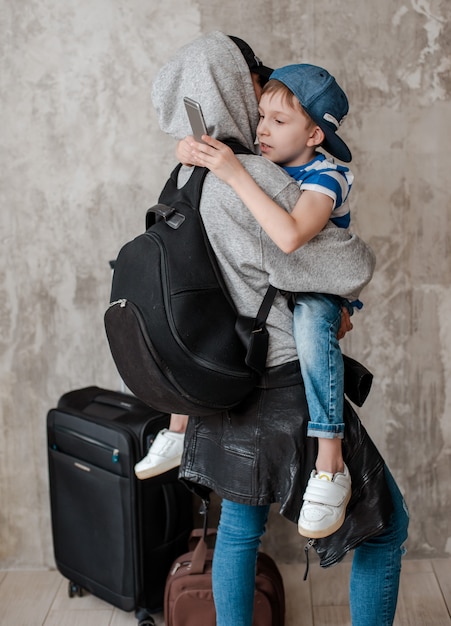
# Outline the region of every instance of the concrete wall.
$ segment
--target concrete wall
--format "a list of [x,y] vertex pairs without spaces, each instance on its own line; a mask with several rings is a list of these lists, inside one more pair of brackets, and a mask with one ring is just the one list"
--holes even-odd
[[[371,2],[322,0],[199,0],[127,0],[0,0],[1,95],[0,400],[0,566],[5,568],[53,565],[49,510],[45,421],[47,411],[66,390],[93,384],[117,388],[118,380],[104,336],[103,313],[108,302],[110,279],[108,263],[124,242],[143,229],[145,210],[156,198],[174,162],[173,143],[159,131],[149,98],[150,84],[156,72],[176,48],[204,32],[217,29],[246,38],[269,65],[306,61],[323,65],[338,77],[350,97],[351,112],[341,132],[353,150],[356,181],[353,192],[354,227],[373,247],[379,260],[376,275],[365,295],[366,308],[355,320],[355,329],[343,344],[347,353],[365,362],[375,375],[374,390],[360,414],[391,467],[408,500],[412,517],[409,545],[410,555],[439,556],[451,553],[451,294],[450,235],[451,202],[448,187],[451,127],[450,29],[448,0],[415,0]],[[273,514],[268,541],[281,558],[295,558],[303,551],[294,528]]]

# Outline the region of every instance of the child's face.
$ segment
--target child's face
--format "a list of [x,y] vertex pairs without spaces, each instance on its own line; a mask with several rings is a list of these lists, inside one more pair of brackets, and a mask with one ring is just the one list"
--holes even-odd
[[313,156],[315,149],[312,138],[314,126],[306,114],[299,107],[293,108],[279,92],[268,94],[264,93],[260,100],[259,107],[260,119],[257,129],[257,136],[262,154],[266,158],[280,165],[289,166],[301,165],[310,161]]

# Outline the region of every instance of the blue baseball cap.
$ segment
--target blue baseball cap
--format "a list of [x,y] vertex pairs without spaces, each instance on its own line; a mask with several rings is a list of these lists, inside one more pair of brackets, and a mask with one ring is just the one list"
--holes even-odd
[[275,79],[284,84],[296,97],[305,111],[324,132],[325,138],[322,147],[333,156],[344,162],[350,162],[352,158],[351,152],[345,143],[336,133],[348,112],[349,106],[347,97],[332,75],[326,70],[318,66],[307,64],[293,64],[277,69],[271,74],[270,79]]

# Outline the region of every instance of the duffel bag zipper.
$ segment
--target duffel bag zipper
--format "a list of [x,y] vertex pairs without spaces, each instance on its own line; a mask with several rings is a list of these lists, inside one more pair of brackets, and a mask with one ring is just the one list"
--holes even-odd
[[191,565],[191,561],[185,561],[181,562],[176,562],[172,569],[170,573],[171,576],[176,574],[175,573],[182,567],[188,567]]

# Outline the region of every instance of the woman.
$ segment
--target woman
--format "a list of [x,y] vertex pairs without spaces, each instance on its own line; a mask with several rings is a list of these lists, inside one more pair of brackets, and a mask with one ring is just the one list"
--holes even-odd
[[[190,417],[179,476],[201,495],[214,490],[223,500],[213,567],[213,586],[218,626],[252,626],[256,555],[271,503],[280,502],[280,513],[296,524],[303,494],[316,453],[306,435],[308,412],[292,331],[292,317],[284,297],[278,294],[268,319],[270,340],[266,372],[259,387],[235,410],[205,418]],[[373,260],[368,250],[366,267],[353,267],[351,250],[355,249],[357,259],[365,256],[364,243],[330,225],[313,240],[289,256],[276,248],[231,189],[210,173],[205,180],[200,208],[205,227],[231,295],[239,312],[244,315],[254,315],[269,283],[280,285],[290,291],[338,292],[337,283],[350,276],[357,283],[365,278]],[[337,562],[350,550],[356,548],[351,581],[351,611],[354,626],[385,626],[393,623],[398,590],[402,545],[407,535],[407,517],[401,495],[383,461],[351,407],[346,402],[344,455],[353,479],[353,494],[343,526],[331,537],[319,540],[315,546],[324,567]],[[184,47],[162,68],[153,85],[152,95],[162,129],[178,140],[189,134],[189,124],[183,106],[183,97],[187,96],[201,102],[209,133],[217,139],[234,139],[252,150],[258,121],[257,102],[248,67],[236,45],[223,33],[213,32]],[[297,185],[275,165],[256,155],[239,156],[244,166],[268,195],[289,211],[300,197]],[[190,175],[190,168],[183,168],[178,181],[181,187]]]

